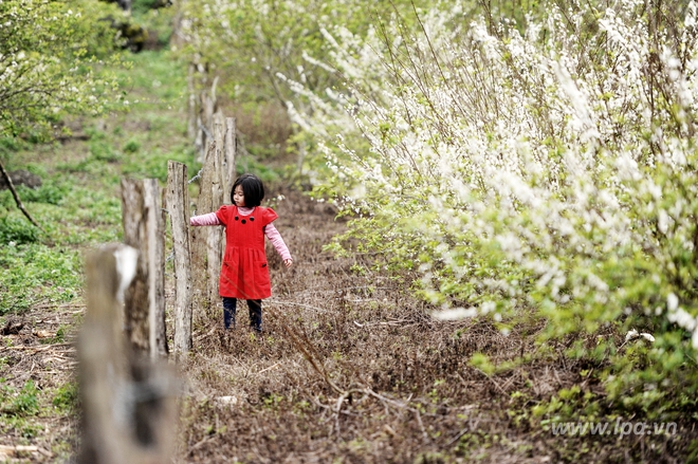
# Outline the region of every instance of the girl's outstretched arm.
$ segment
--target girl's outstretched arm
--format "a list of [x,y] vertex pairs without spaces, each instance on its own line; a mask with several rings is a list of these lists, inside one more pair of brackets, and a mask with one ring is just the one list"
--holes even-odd
[[190,226],[204,226],[219,225],[221,224],[215,212],[196,216],[190,218]]
[[290,253],[283,239],[278,231],[272,223],[265,225],[264,230],[265,234],[277,251],[281,257],[286,267],[290,267],[293,261]]

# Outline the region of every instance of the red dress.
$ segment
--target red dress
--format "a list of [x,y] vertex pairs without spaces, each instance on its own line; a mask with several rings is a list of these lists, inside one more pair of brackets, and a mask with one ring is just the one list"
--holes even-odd
[[246,216],[239,214],[237,206],[233,205],[224,205],[216,213],[219,220],[225,227],[226,245],[220,277],[219,290],[220,296],[243,299],[263,299],[271,296],[271,286],[265,250],[265,240],[264,227],[279,217],[271,208],[256,206],[251,214]]

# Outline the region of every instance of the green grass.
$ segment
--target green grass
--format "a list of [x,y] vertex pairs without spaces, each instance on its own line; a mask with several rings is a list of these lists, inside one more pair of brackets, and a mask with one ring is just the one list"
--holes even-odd
[[56,389],[52,401],[52,406],[62,412],[71,412],[76,409],[78,402],[78,388],[76,382],[69,382]]
[[186,124],[182,117],[185,107],[186,69],[179,68],[168,51],[157,52],[147,51],[129,57],[133,64],[129,70],[117,70],[127,92],[131,111],[94,120],[80,120],[82,127],[72,132],[85,134],[89,140],[35,144],[19,139],[0,139],[0,154],[8,170],[26,169],[42,178],[42,186],[34,190],[21,186],[17,189],[24,205],[46,232],[37,229],[22,214],[8,190],[0,191],[0,315],[23,313],[36,304],[62,304],[80,298],[84,281],[81,249],[121,240],[121,212],[120,181],[126,176],[136,178],[157,178],[164,187],[166,180],[168,159],[186,163],[190,173],[196,173],[200,167],[194,161],[193,143],[186,138]]
[[20,313],[35,304],[42,303],[59,303],[71,301],[80,295],[83,280],[81,274],[82,263],[80,253],[74,250],[57,250],[41,244],[29,244],[27,245],[11,245],[0,248],[0,305],[0,315],[11,313]]
[[13,430],[16,434],[23,438],[34,438],[43,430],[42,426],[37,424],[33,419],[40,413],[40,392],[35,384],[32,380],[27,380],[22,387],[18,389],[6,384],[5,379],[0,379],[0,430],[7,432]]
[[[147,51],[130,57],[130,69],[115,70],[124,86],[131,111],[97,119],[86,118],[70,121],[73,134],[79,138],[40,144],[20,139],[0,139],[0,157],[8,170],[26,169],[42,178],[43,185],[35,190],[18,186],[18,192],[26,208],[42,227],[43,231],[32,225],[17,207],[10,191],[0,191],[0,324],[9,316],[26,313],[34,315],[39,304],[42,312],[59,311],[59,306],[83,303],[84,271],[84,250],[106,243],[122,241],[120,182],[124,177],[157,179],[165,187],[168,160],[173,160],[187,164],[190,178],[202,167],[195,160],[194,143],[186,136],[186,67],[178,66],[168,50],[159,52]],[[76,416],[78,403],[77,385],[75,379],[68,379],[54,387],[43,385],[39,388],[32,382],[13,384],[0,377],[0,433],[29,442],[44,433],[42,418]],[[279,174],[253,158],[266,159],[270,154],[253,145],[253,155],[241,159],[237,169],[255,171],[266,183],[278,180]],[[53,337],[43,339],[42,343],[61,343],[69,339],[65,334],[75,329],[62,324]],[[62,445],[52,444],[51,451],[60,457],[71,454],[70,444],[62,439]],[[278,407],[279,399],[271,396],[265,404],[270,410]],[[198,187],[191,183],[190,195],[197,195]],[[162,18],[152,14],[149,20],[159,22]],[[0,363],[11,363],[10,357],[0,359]]]
[[[27,138],[0,138],[0,159],[9,171],[25,169],[42,178],[42,185],[36,190],[17,185],[17,191],[25,207],[41,226],[43,231],[32,225],[18,208],[9,190],[0,190],[0,324],[9,316],[27,313],[41,304],[41,311],[57,311],[60,305],[82,303],[84,280],[84,250],[106,243],[122,241],[122,226],[120,185],[122,178],[157,178],[163,188],[166,181],[168,159],[186,163],[192,176],[201,168],[194,160],[193,142],[186,135],[186,67],[179,66],[166,48],[162,51],[147,51],[127,57],[132,63],[129,69],[115,69],[124,87],[125,98],[129,100],[130,111],[97,118],[78,118],[68,122],[76,138],[39,144]],[[31,380],[17,384],[0,377],[0,432],[26,443],[46,432],[41,424],[44,417],[75,416],[78,404],[77,381],[67,378],[56,386],[38,385]],[[171,32],[171,12],[163,11],[142,14],[134,12],[134,16],[165,41]],[[42,339],[42,343],[64,343],[74,328],[71,323],[61,323],[53,337]],[[52,452],[63,457],[72,453],[72,444],[63,441],[52,446]],[[11,364],[10,357],[0,357],[0,364]]]

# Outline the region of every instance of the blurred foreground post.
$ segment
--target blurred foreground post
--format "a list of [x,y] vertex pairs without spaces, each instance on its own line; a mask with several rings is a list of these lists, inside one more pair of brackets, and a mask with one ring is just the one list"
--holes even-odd
[[166,200],[171,222],[174,250],[175,297],[174,308],[175,325],[174,334],[174,352],[179,353],[188,353],[192,346],[192,302],[191,285],[189,223],[189,204],[187,166],[179,162],[168,161],[168,178]]
[[121,296],[137,273],[139,251],[120,244],[106,246],[89,254],[86,259],[87,297],[87,310],[78,340],[79,376],[82,412],[82,431],[81,448],[78,462],[94,464],[111,463],[117,464],[164,463],[169,462],[174,443],[177,413],[175,400],[176,388],[175,377],[164,363],[151,363],[147,355],[134,350],[124,331],[120,315],[122,310]]

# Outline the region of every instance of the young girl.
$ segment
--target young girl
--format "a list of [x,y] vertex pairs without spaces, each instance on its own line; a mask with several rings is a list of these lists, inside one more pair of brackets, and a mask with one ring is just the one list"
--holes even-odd
[[271,287],[265,250],[264,235],[270,240],[283,260],[286,267],[290,267],[293,262],[290,252],[278,231],[272,223],[279,216],[270,208],[260,206],[265,194],[261,180],[252,174],[244,174],[237,179],[232,187],[231,198],[233,205],[222,205],[217,212],[192,217],[189,223],[193,226],[224,225],[225,229],[226,243],[224,258],[220,275],[219,292],[223,300],[225,329],[235,326],[235,320],[237,299],[246,299],[249,308],[250,326],[260,333],[262,329],[262,315],[261,300],[271,296]]

